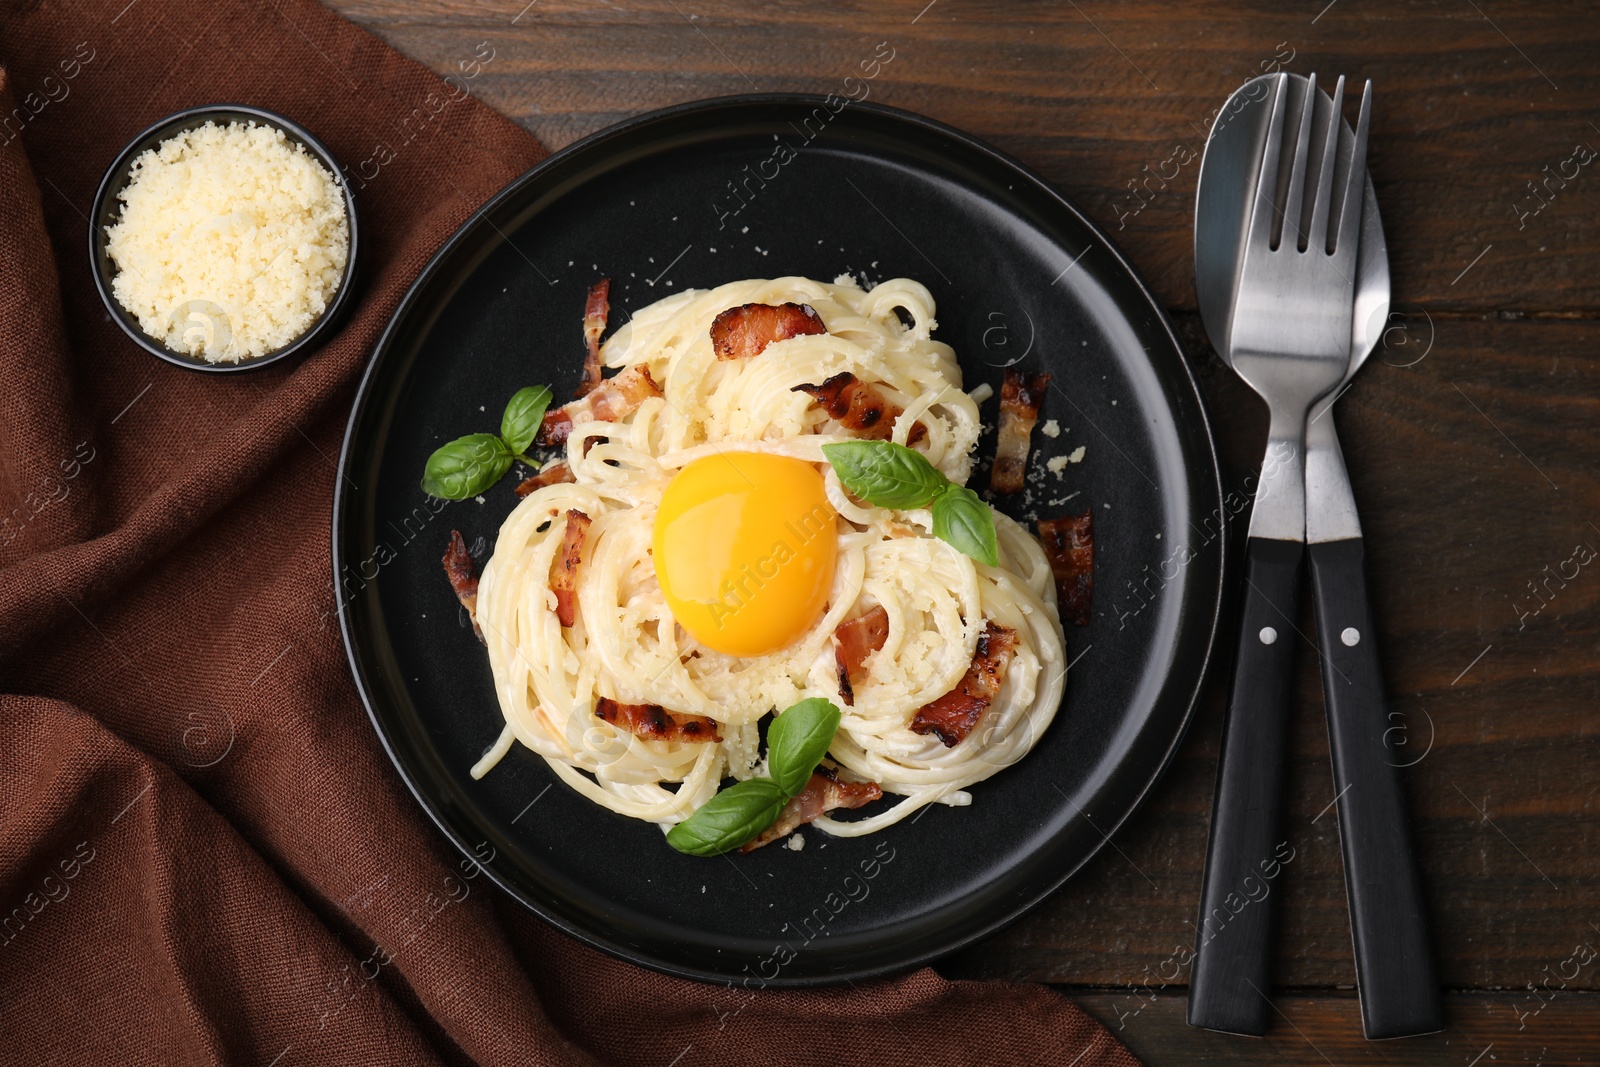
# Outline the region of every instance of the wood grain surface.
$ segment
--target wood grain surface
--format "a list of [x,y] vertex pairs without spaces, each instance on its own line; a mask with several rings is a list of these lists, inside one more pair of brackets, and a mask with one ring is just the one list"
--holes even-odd
[[[754,91],[834,91],[882,41],[895,50],[870,99],[926,113],[991,141],[1044,174],[1121,245],[1172,311],[1206,389],[1230,489],[1256,471],[1266,427],[1262,404],[1216,360],[1197,318],[1191,273],[1193,188],[1210,115],[1243,79],[1270,68],[1374,78],[1376,91],[1370,161],[1389,239],[1396,311],[1384,343],[1337,409],[1340,429],[1362,515],[1394,723],[1406,741],[1407,779],[1433,912],[1450,1028],[1430,1038],[1371,1044],[1361,1037],[1312,621],[1302,619],[1287,831],[1296,855],[1272,890],[1283,893],[1274,1033],[1259,1041],[1199,1032],[1183,1023],[1184,997],[1227,677],[1216,671],[1195,724],[1166,780],[1087,870],[1021,923],[940,966],[947,974],[1056,982],[1152,1064],[1591,1063],[1600,1059],[1600,831],[1592,815],[1600,782],[1600,479],[1600,159],[1576,163],[1600,148],[1600,10],[1581,2],[1319,0],[1215,6],[1148,0],[1045,3],[957,0],[840,4],[666,0],[332,0],[335,8],[520,122],[554,148],[644,110],[704,97]],[[1089,461],[1115,463],[1115,449],[1090,443]]]

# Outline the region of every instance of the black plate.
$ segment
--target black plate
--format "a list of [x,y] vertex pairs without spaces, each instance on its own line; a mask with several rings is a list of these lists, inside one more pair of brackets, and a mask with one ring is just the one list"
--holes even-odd
[[[762,96],[706,101],[642,116],[577,143],[515,181],[461,228],[413,285],[379,344],[349,421],[334,504],[333,563],[350,663],[376,730],[414,795],[447,835],[508,892],[559,928],[625,959],[690,977],[800,986],[856,978],[926,961],[990,933],[1046,896],[1097,851],[1158,779],[1184,733],[1211,650],[1223,573],[1220,478],[1199,392],[1161,307],[1112,245],[1042,180],[992,148],[928,119],[882,107],[853,104],[834,114],[820,97]],[[1097,551],[1094,623],[1067,634],[1072,667],[1064,710],[1029,758],[974,787],[971,808],[935,807],[876,836],[840,840],[809,830],[803,852],[772,846],[747,856],[701,859],[674,853],[655,826],[606,812],[560,783],[540,759],[519,746],[481,782],[467,771],[502,729],[487,660],[458,609],[438,562],[453,526],[483,560],[515,500],[510,476],[477,501],[432,507],[417,484],[428,452],[458,434],[496,429],[501,406],[518,386],[547,382],[567,397],[580,372],[583,294],[599,275],[612,276],[613,319],[684,288],[790,274],[830,279],[844,271],[923,280],[939,302],[937,337],[956,347],[969,385],[998,382],[1007,362],[1055,374],[1044,414],[1065,429],[1057,439],[1036,432],[1037,465],[1087,445],[1084,461],[1046,479],[1013,513],[1095,509]]]

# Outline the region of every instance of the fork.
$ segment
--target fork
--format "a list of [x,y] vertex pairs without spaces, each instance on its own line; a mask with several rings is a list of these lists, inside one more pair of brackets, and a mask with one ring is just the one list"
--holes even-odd
[[[1344,78],[1338,78],[1325,128],[1318,131],[1321,164],[1308,176],[1318,99],[1314,74],[1291,127],[1287,74],[1275,79],[1267,134],[1249,216],[1239,280],[1219,354],[1270,407],[1269,437],[1249,527],[1242,618],[1214,801],[1188,1010],[1191,1024],[1236,1033],[1263,1035],[1269,1022],[1270,938],[1277,895],[1271,882],[1295,853],[1278,835],[1300,578],[1306,549],[1305,430],[1311,406],[1341,382],[1350,363],[1352,306],[1365,187],[1372,86],[1367,83],[1348,164],[1337,182]],[[1293,131],[1293,144],[1284,145],[1286,126]]]
[[[1404,731],[1387,708],[1365,574],[1362,530],[1330,409],[1370,352],[1371,327],[1355,331],[1364,343],[1355,348],[1342,385],[1317,403],[1306,428],[1306,552],[1314,598],[1332,771],[1364,1033],[1371,1040],[1435,1033],[1444,1027],[1422,880],[1409,824],[1396,749],[1389,735]],[[1362,290],[1369,285],[1359,272],[1376,257],[1385,257],[1376,218],[1363,221],[1361,241],[1379,234],[1379,249],[1360,248],[1355,313],[1363,313]],[[1387,278],[1381,292],[1387,309]]]

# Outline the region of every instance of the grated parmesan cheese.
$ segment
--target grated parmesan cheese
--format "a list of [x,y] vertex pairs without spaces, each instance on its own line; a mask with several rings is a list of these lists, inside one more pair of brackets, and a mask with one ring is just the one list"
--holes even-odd
[[1047,469],[1058,477],[1062,476],[1066,465],[1079,463],[1084,459],[1086,452],[1086,446],[1079,446],[1071,453],[1065,456],[1058,456],[1050,458],[1046,463]]
[[348,256],[349,226],[340,183],[318,159],[274,127],[235,122],[223,127],[210,122],[166,140],[134,160],[131,180],[118,197],[124,203],[119,221],[107,229],[109,255],[119,268],[111,286],[115,297],[148,334],[172,349],[219,364],[258,357],[283,347],[305,332],[325,310],[338,289]]

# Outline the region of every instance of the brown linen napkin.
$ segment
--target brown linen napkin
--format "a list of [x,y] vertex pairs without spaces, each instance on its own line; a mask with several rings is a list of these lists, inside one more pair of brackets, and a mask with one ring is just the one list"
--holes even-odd
[[[664,977],[609,958],[546,927],[481,879],[430,826],[383,755],[353,690],[333,616],[328,520],[336,459],[355,380],[407,284],[474,207],[545,154],[528,133],[309,0],[0,0],[0,648],[0,728],[0,1063],[391,1063],[854,1064],[1136,1064],[1104,1029],[1044,987],[945,981],[930,970],[841,990],[744,992]],[[98,303],[85,254],[88,203],[105,168],[133,134],[166,113],[208,101],[262,105],[304,123],[362,178],[363,292],[343,331],[306,360],[242,375],[203,375],[162,364],[124,338]]]

